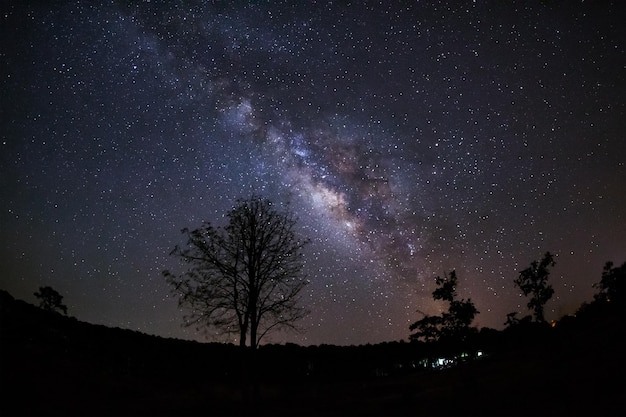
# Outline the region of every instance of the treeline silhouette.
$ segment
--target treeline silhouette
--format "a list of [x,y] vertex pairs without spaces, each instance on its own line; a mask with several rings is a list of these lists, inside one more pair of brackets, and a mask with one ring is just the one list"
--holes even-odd
[[626,408],[624,401],[624,306],[600,300],[583,305],[575,316],[565,317],[554,326],[525,320],[502,331],[484,328],[470,337],[461,356],[456,345],[448,343],[395,342],[357,346],[332,346],[264,345],[254,352],[258,382],[252,396],[242,396],[241,387],[248,350],[230,344],[202,343],[151,336],[134,331],[89,324],[16,300],[5,291],[0,291],[1,368],[2,394],[0,412],[4,415],[328,415],[336,414],[371,415],[547,415],[623,415]]

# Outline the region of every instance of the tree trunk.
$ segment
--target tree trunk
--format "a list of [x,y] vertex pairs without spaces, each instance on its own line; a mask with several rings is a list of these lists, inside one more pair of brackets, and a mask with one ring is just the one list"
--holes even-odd
[[241,348],[245,348],[246,346],[246,329],[242,326],[240,326],[240,332],[239,345]]

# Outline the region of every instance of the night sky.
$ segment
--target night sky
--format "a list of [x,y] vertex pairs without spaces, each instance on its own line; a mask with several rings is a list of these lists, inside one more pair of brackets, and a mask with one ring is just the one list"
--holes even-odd
[[556,319],[591,301],[605,261],[626,262],[626,71],[624,2],[573,2],[496,1],[450,2],[235,2],[123,2],[14,2],[0,5],[0,288],[33,304],[39,286],[50,285],[63,295],[69,314],[80,320],[170,337],[206,340],[195,328],[181,328],[183,314],[160,272],[180,266],[168,253],[183,240],[182,227],[196,228],[204,219],[220,226],[236,199],[259,194],[296,212],[299,233],[312,240],[306,251],[307,286],[304,300],[311,311],[302,334],[278,334],[264,342],[356,344],[408,339],[409,324],[423,317],[418,311],[437,315],[444,306],[431,300],[436,276],[456,268],[460,283],[459,298],[471,298],[480,312],[474,324],[501,329],[509,311],[527,313],[526,300],[512,284],[519,272],[549,249],[557,262],[550,279],[556,293],[546,308],[547,319]]

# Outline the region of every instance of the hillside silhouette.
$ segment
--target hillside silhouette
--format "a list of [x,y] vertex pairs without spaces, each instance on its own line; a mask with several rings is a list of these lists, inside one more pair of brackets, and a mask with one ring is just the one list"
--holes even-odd
[[332,346],[264,345],[256,352],[258,365],[254,376],[246,373],[247,350],[228,344],[202,343],[157,337],[129,330],[90,324],[16,300],[8,292],[0,291],[1,389],[0,414],[6,415],[626,415],[624,306],[598,302],[584,305],[575,316],[565,317],[553,327],[527,322],[505,330],[481,329],[465,347],[462,356],[454,345],[395,342],[360,346]]

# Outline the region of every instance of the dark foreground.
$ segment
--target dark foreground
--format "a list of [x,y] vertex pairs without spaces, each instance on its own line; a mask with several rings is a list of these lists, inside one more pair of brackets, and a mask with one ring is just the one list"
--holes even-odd
[[626,415],[625,332],[623,310],[598,309],[551,329],[491,333],[486,348],[490,353],[478,359],[445,369],[430,369],[421,365],[420,359],[437,353],[408,343],[355,347],[301,347],[293,345],[266,347],[258,352],[257,382],[240,364],[247,361],[234,346],[205,344],[152,337],[129,331],[91,325],[40,310],[2,293],[1,314],[0,415],[304,415],[568,415]]

